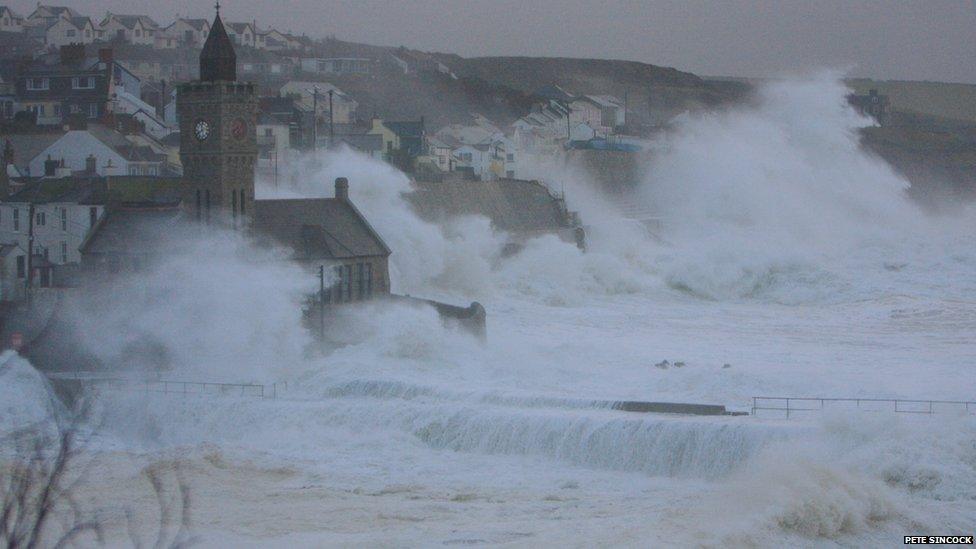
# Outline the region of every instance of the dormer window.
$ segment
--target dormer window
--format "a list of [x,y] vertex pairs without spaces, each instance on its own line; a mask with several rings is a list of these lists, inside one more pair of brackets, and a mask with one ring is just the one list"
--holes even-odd
[[49,78],[29,78],[27,81],[27,90],[48,90],[50,85]]
[[95,78],[91,76],[87,77],[73,77],[72,82],[72,89],[95,89]]

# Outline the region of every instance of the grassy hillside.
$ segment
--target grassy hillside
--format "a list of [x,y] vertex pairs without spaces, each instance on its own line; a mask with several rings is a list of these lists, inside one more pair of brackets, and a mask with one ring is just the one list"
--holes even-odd
[[707,81],[693,74],[675,69],[628,61],[591,59],[519,57],[488,57],[467,59],[456,56],[443,56],[444,62],[450,64],[458,74],[502,85],[528,93],[542,86],[554,83],[571,92],[590,94],[611,94],[627,101],[628,111],[643,121],[652,122],[662,121],[684,110],[713,106],[740,99],[748,88],[738,83]]
[[899,111],[909,111],[944,118],[976,122],[976,85],[953,83],[900,81],[878,81],[863,79],[851,79],[846,83],[859,93],[865,93],[870,89],[878,89],[880,93],[890,96],[892,108]]

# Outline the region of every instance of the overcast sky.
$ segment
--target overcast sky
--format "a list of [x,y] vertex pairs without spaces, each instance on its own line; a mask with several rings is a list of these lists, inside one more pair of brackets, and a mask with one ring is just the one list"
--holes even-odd
[[[222,0],[225,20],[257,20],[259,25],[316,36],[332,35],[345,40],[457,53],[466,56],[503,55],[563,56],[628,59],[673,67],[705,75],[770,76],[822,67],[850,67],[853,75],[891,79],[934,80],[976,83],[976,0],[369,0]],[[212,2],[184,0],[67,0],[67,4],[84,14],[103,16],[106,10],[122,13],[145,12],[164,25],[177,16],[212,17]],[[26,16],[36,4],[28,0],[9,2]]]

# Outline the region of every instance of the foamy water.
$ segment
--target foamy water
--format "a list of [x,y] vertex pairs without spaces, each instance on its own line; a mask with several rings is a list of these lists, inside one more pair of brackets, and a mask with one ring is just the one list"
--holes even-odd
[[[579,180],[566,181],[569,201],[591,227],[587,254],[553,237],[537,238],[514,257],[501,257],[504,235],[493,234],[486,220],[465,217],[444,228],[418,220],[398,194],[409,190],[409,180],[390,168],[344,151],[324,158],[288,193],[328,196],[332,178],[348,176],[353,200],[395,251],[391,268],[395,291],[463,303],[477,299],[488,309],[488,342],[446,327],[430,309],[373,305],[340,313],[325,357],[299,351],[307,342],[290,307],[306,275],[267,262],[246,264],[247,275],[213,293],[198,276],[186,284],[203,290],[150,309],[138,327],[169,345],[194,342],[179,349],[176,376],[289,382],[279,400],[113,395],[103,408],[108,428],[102,438],[107,460],[153,461],[158,454],[181,456],[208,504],[245,500],[228,519],[203,510],[198,525],[209,542],[270,544],[539,544],[856,545],[891,545],[907,534],[966,534],[976,527],[976,419],[959,415],[919,416],[840,411],[787,420],[744,417],[682,418],[607,410],[606,400],[649,400],[712,403],[747,411],[754,395],[975,399],[976,247],[968,236],[974,217],[932,218],[903,197],[907,182],[857,147],[856,129],[867,122],[846,108],[844,89],[827,76],[768,88],[755,108],[689,118],[660,143],[643,188],[632,200],[668,219],[658,235],[616,214]],[[185,305],[199,309],[200,327],[189,316],[167,328],[156,327]],[[180,293],[182,262],[163,268],[168,292]],[[215,269],[243,269],[236,255],[219,253]],[[262,293],[255,308],[232,298],[250,292]],[[112,470],[105,477],[128,482],[127,473]],[[220,333],[234,342],[233,350],[221,345]],[[281,509],[264,508],[269,493]]]

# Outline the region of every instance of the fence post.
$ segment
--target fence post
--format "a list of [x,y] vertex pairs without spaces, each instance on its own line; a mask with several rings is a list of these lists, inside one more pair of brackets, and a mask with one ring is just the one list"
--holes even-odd
[[786,400],[786,418],[789,419],[790,415],[790,400],[788,397]]
[[755,416],[757,411],[756,409],[757,407],[757,397],[754,396],[752,400],[753,400],[752,411],[752,415]]

